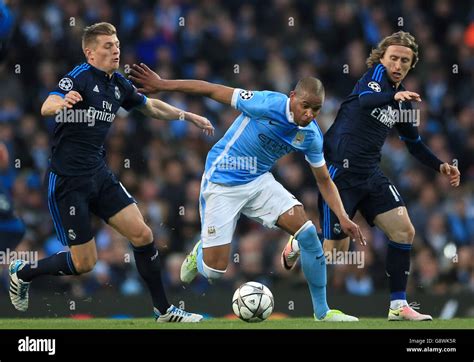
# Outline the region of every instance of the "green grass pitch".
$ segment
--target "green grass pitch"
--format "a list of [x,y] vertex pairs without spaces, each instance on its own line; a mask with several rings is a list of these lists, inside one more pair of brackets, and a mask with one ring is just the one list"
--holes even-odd
[[346,323],[338,323],[316,322],[309,318],[296,318],[272,319],[259,323],[248,323],[238,320],[220,318],[208,319],[196,324],[182,324],[178,323],[156,324],[152,318],[122,319],[124,320],[93,318],[95,319],[78,320],[67,318],[23,319],[0,319],[0,329],[18,329],[22,330],[41,329],[474,329],[474,318],[469,318],[446,320],[436,320],[429,322],[389,322],[385,319],[379,318],[361,318],[360,322]]

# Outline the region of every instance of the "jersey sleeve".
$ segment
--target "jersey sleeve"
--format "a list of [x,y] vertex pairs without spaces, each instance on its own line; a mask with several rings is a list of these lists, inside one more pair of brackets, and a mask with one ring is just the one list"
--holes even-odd
[[57,85],[48,95],[56,95],[64,98],[66,94],[72,91],[76,91],[82,95],[86,85],[86,77],[84,73],[79,70],[79,72],[74,72],[74,70],[61,78]]
[[262,116],[267,115],[272,111],[275,103],[275,97],[273,96],[273,92],[265,91],[257,91],[245,90],[237,88],[234,91],[231,102],[232,106],[243,113],[248,115],[252,117],[258,117]]
[[[403,122],[401,123],[397,123],[395,127],[396,127],[402,141],[404,141],[407,148],[411,155],[412,155],[418,160],[425,165],[435,171],[439,172],[439,167],[443,162],[435,155],[431,151],[422,140],[419,134],[417,125],[412,122]],[[411,105],[407,105],[407,109],[411,109]]]
[[317,168],[322,167],[325,163],[324,155],[323,150],[323,137],[321,133],[317,133],[314,138],[307,148],[302,152],[304,152],[306,161],[313,167]]
[[372,108],[385,105],[392,101],[396,92],[392,89],[386,86],[387,81],[386,79],[385,68],[382,64],[378,64],[366,73],[359,83],[357,92],[359,97],[359,101],[362,108]]
[[126,91],[124,99],[122,105],[122,107],[128,111],[135,107],[146,104],[147,97],[144,95],[138,92],[136,87],[128,80],[124,78],[125,81],[123,83],[125,87]]

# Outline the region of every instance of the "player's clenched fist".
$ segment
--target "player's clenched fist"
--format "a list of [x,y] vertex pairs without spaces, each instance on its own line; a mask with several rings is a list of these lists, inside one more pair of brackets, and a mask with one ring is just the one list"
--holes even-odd
[[76,91],[71,91],[67,93],[64,98],[64,107],[68,108],[69,109],[73,107],[73,105],[83,100],[82,96]]

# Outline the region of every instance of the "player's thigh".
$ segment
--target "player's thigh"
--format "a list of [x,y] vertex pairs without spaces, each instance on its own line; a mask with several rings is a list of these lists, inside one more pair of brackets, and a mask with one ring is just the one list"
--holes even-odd
[[93,237],[93,232],[91,226],[91,222],[89,206],[89,200],[92,196],[92,191],[91,178],[87,177],[65,177],[59,176],[52,172],[49,172],[46,177],[47,193],[47,202],[57,236],[59,240],[63,245],[68,246],[81,245],[90,241]]
[[408,214],[406,207],[401,206],[377,215],[374,219],[374,224],[382,230],[390,240],[399,243],[411,244],[415,235],[415,231]]
[[241,213],[242,208],[246,203],[251,193],[251,188],[245,185],[241,186],[226,186],[215,184],[204,179],[201,186],[200,201],[201,236],[203,251],[203,259],[207,266],[217,269],[222,270],[226,268],[230,251],[230,244],[232,240],[236,225]]
[[136,204],[133,203],[126,206],[114,215],[108,218],[108,224],[125,237],[135,246],[141,246],[149,244],[153,239],[152,231],[146,224],[142,215]]
[[142,215],[138,208],[134,199],[111,171],[103,168],[97,176],[96,181],[99,192],[97,196],[92,203],[92,211],[106,222],[121,234],[130,240],[134,246],[146,245],[152,241],[152,236],[151,231],[145,223]]
[[371,226],[377,225],[387,236],[392,241],[403,243],[412,243],[414,235],[414,230],[402,197],[396,188],[385,175],[380,172],[370,177],[368,182],[370,189],[369,195],[360,206],[361,212]]
[[273,228],[280,227],[293,235],[308,219],[301,203],[287,190],[278,182],[275,179],[271,173],[267,173],[262,175],[258,183],[254,184],[254,194],[242,210],[243,214],[269,228]]

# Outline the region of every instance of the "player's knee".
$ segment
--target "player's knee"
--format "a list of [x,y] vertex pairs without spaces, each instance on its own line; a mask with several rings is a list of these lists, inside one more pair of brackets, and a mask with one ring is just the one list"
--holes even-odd
[[72,260],[77,273],[80,274],[88,273],[88,272],[92,271],[97,261],[97,256],[96,254],[92,254],[90,255],[75,257],[73,256]]
[[226,271],[226,267],[223,269],[216,268],[209,266],[203,261],[203,266],[204,272],[209,281],[219,280],[219,279],[223,278],[224,275]]
[[151,230],[146,224],[142,222],[140,226],[135,229],[133,233],[129,236],[129,238],[131,242],[134,246],[143,246],[148,244],[153,241],[153,234]]
[[407,244],[412,244],[414,239],[415,234],[415,230],[413,225],[411,223],[407,223],[404,227],[397,230],[390,236],[389,235],[390,240],[391,240],[398,243]]
[[311,221],[307,221],[294,235],[298,242],[301,249],[320,251],[322,251],[322,247],[317,235],[317,231],[314,225]]

